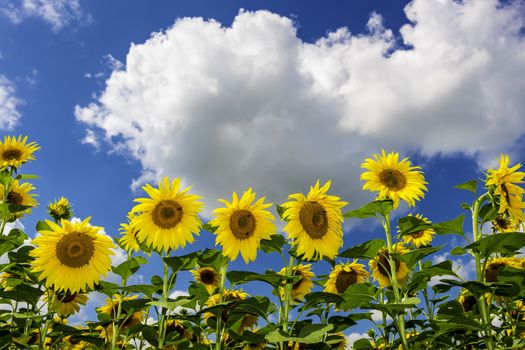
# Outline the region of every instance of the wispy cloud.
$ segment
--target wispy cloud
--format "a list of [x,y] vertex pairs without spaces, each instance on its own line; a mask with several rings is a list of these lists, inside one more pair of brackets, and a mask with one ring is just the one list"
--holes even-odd
[[21,116],[21,114],[18,109],[21,101],[15,94],[16,89],[13,83],[3,75],[0,75],[0,129],[9,130],[15,127],[18,122]]

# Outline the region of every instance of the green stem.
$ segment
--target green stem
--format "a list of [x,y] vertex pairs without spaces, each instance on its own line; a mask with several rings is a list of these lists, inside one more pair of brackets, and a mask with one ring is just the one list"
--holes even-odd
[[[43,349],[45,344],[45,340],[47,336],[47,332],[50,324],[53,318],[54,314],[52,311],[50,315],[46,321],[40,335],[40,348]],[[51,300],[48,304],[48,309],[50,312],[51,307],[55,304],[57,298],[57,294],[53,291],[53,296]]]
[[[428,295],[428,291],[426,286],[422,291],[423,297],[424,295],[425,302],[427,309],[427,316],[430,322],[431,321],[433,320],[433,312],[430,301]],[[423,266],[421,261],[418,261],[419,270],[422,271],[423,271]]]
[[[389,214],[387,213],[384,218],[385,218],[384,226],[387,243],[387,246],[389,254],[389,260],[391,275],[391,282],[394,293],[396,304],[401,304],[401,298],[399,289],[398,284],[396,272],[396,265],[395,260],[392,255],[394,252],[394,248],[392,243],[390,221]],[[397,325],[401,340],[405,350],[409,349],[406,337],[404,317],[402,314],[397,316],[397,321],[395,322]]]
[[[283,309],[282,330],[286,333],[288,333],[288,325],[290,305],[290,301],[293,284],[289,282],[285,286],[284,302]],[[288,278],[293,277],[294,257],[290,255],[289,263],[286,270],[286,275]],[[286,350],[288,349],[288,342],[283,342],[283,349]]]
[[[228,263],[224,263],[221,267],[220,273],[219,296],[219,303],[223,303],[224,291],[225,287],[226,275]],[[216,350],[221,350],[222,348],[222,309],[217,317],[216,328]]]
[[[164,303],[168,301],[169,294],[169,290],[168,286],[169,282],[169,268],[163,258],[168,255],[162,255],[163,269],[164,267],[163,276],[163,289],[162,300]],[[161,307],[161,312],[159,322],[159,331],[158,329],[159,337],[159,348],[162,349],[164,345],[165,335],[165,328],[166,330],[165,323],[167,310],[165,307]]]
[[115,349],[119,333],[120,328],[119,324],[120,322],[120,318],[122,310],[122,301],[123,297],[122,295],[118,301],[116,317],[117,322],[113,321],[112,324],[113,331],[112,334],[111,350]]
[[[478,300],[478,304],[482,318],[482,322],[485,329],[485,335],[486,345],[488,350],[493,350],[494,348],[489,312],[484,295],[482,295]],[[485,193],[476,199],[472,207],[472,226],[474,242],[476,242],[480,239],[482,235],[479,229],[479,225],[478,218],[481,204],[490,196],[489,193]],[[476,273],[478,282],[484,282],[483,270],[481,262],[481,257],[478,251],[474,250],[473,253],[475,259]]]

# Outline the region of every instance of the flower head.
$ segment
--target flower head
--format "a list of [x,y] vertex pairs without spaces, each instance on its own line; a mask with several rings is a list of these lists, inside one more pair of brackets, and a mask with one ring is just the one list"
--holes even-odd
[[69,220],[73,216],[72,207],[69,201],[65,197],[61,197],[61,198],[51,203],[49,203],[47,208],[50,216],[58,223],[61,219],[65,219]]
[[[410,244],[417,248],[421,246],[426,246],[431,244],[435,232],[433,228],[424,229],[401,236],[405,244]],[[416,214],[416,218],[428,224],[431,224],[431,221],[424,217],[420,214]],[[410,213],[409,216],[413,216]]]
[[336,265],[331,272],[327,281],[326,280],[324,291],[330,293],[336,294],[340,294],[344,293],[349,286],[358,283],[365,283],[369,277],[369,273],[365,270],[364,265],[358,263],[356,261],[349,263]]
[[34,142],[27,143],[27,136],[23,137],[23,139],[21,135],[17,138],[14,136],[4,136],[3,142],[0,142],[0,168],[10,167],[19,168],[22,164],[35,159],[33,153],[41,148]]
[[[311,270],[311,264],[300,264],[296,266],[294,266],[293,272],[293,276],[300,276],[301,278],[296,282],[292,285],[291,296],[293,302],[295,303],[303,301],[306,294],[310,293],[313,287],[313,280],[314,274]],[[284,275],[286,274],[286,267],[279,272],[279,274]],[[284,298],[284,288],[280,288],[281,297]]]
[[[395,265],[396,277],[397,281],[402,284],[404,283],[410,271],[406,263],[393,256],[391,257],[386,247],[380,250],[375,258],[369,261],[369,266],[372,271],[373,278],[379,283],[380,287],[387,287],[391,285],[391,274],[390,259],[393,259]],[[398,242],[393,248],[394,252],[400,254],[408,253],[408,249]]]

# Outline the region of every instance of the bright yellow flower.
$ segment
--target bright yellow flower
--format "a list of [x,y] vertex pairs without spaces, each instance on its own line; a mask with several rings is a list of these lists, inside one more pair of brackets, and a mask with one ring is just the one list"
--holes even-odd
[[192,194],[189,194],[190,187],[180,190],[180,178],[174,179],[171,184],[167,176],[159,185],[159,188],[155,188],[148,184],[143,187],[144,191],[149,195],[149,198],[139,198],[134,201],[141,203],[132,208],[132,212],[139,213],[134,220],[135,226],[138,229],[137,236],[139,242],[145,242],[148,247],[152,247],[158,252],[162,251],[167,252],[178,249],[180,247],[184,248],[188,242],[193,244],[194,240],[194,234],[198,236],[201,226],[201,221],[198,214],[204,205],[197,200],[203,197]]
[[119,231],[122,236],[119,240],[119,245],[121,245],[124,250],[129,253],[136,252],[140,251],[140,245],[137,239],[138,229],[134,220],[137,215],[133,212],[129,212],[127,216],[128,223],[120,225]]
[[525,222],[525,212],[524,214],[525,203],[521,200],[525,191],[519,184],[522,184],[525,176],[525,172],[519,172],[517,171],[522,165],[519,163],[509,168],[510,159],[509,159],[508,155],[500,155],[499,169],[489,169],[486,185],[499,199],[499,208],[498,213],[503,213],[507,212],[511,216],[517,221],[521,222]]
[[324,291],[330,293],[336,294],[340,294],[344,293],[349,286],[358,283],[363,283],[367,282],[369,275],[368,271],[365,270],[364,265],[358,263],[355,261],[350,263],[336,265],[331,272],[327,281],[326,280]]
[[[10,192],[7,195],[7,204],[11,204],[24,206],[31,207],[27,209],[22,211],[12,214],[12,220],[18,219],[31,212],[31,208],[36,207],[38,203],[35,198],[36,195],[30,192],[35,189],[32,184],[28,183],[21,183],[15,179],[11,184]],[[5,196],[5,190],[4,186],[0,184],[0,200]]]
[[478,304],[476,299],[472,294],[471,292],[466,289],[462,289],[458,298],[458,301],[462,306],[465,312],[468,312],[472,310],[474,306],[474,305]]
[[288,222],[284,230],[293,241],[293,243],[297,248],[297,254],[304,254],[304,259],[309,260],[316,259],[320,259],[324,256],[333,259],[338,252],[339,248],[343,245],[343,231],[342,227],[343,219],[341,208],[345,206],[347,202],[341,201],[339,197],[326,194],[332,182],[328,181],[321,187],[318,180],[316,185],[311,187],[309,193],[305,196],[299,193],[289,195],[290,200],[282,205],[285,210],[283,217]]
[[173,319],[168,319],[166,322],[166,335],[167,335],[174,332],[179,334],[179,338],[182,339],[189,339],[193,336],[192,335],[191,331],[184,324],[184,323],[179,320]]
[[[80,305],[84,305],[88,302],[88,297],[86,294],[78,293],[72,293],[66,292],[60,291],[62,292],[56,292],[57,297],[55,301],[52,305],[48,305],[48,309],[57,312],[60,316],[67,317],[80,311]],[[44,300],[49,304],[52,300],[53,291],[51,292],[51,296],[45,295]]]
[[505,257],[499,257],[497,258],[493,258],[488,261],[485,266],[484,276],[486,282],[498,282],[498,275],[501,269],[505,266],[513,267],[514,268],[519,269],[523,268],[521,262],[519,258]]
[[[391,270],[389,261],[390,257],[388,250],[385,246],[378,253],[375,259],[369,261],[369,266],[372,271],[373,278],[379,283],[380,287],[387,287],[391,285]],[[395,264],[396,272],[396,276],[398,283],[403,284],[408,276],[410,271],[406,263],[393,257]],[[409,250],[401,244],[399,242],[393,246],[395,252],[399,254],[407,253]]]
[[[402,238],[405,244],[410,244],[417,248],[421,246],[425,246],[430,245],[431,242],[435,233],[434,228],[429,228],[422,230],[418,231],[402,236]],[[416,214],[416,218],[421,220],[428,224],[431,224],[431,221],[424,217],[420,214]],[[410,213],[409,216],[413,216]]]
[[191,271],[191,272],[197,282],[203,284],[204,286],[210,294],[218,287],[219,283],[219,273],[214,269],[210,267],[204,267]]
[[[223,302],[238,301],[244,300],[249,297],[249,294],[241,290],[229,290],[225,289],[223,295]],[[254,326],[257,322],[257,316],[251,315],[245,315],[242,320],[239,329],[240,332],[245,329]],[[220,299],[220,295],[218,293],[209,297],[206,303],[206,306],[211,307],[219,304]],[[231,307],[227,307],[222,310],[221,318],[224,322],[228,322],[227,321]],[[210,312],[205,312],[203,316],[205,321],[211,318],[215,318],[214,314]]]
[[[134,295],[129,297],[122,298],[122,296],[117,294],[113,296],[113,298],[107,300],[105,305],[101,307],[97,308],[97,312],[106,314],[112,319],[116,318],[118,310],[118,304],[127,301],[132,300],[136,300],[138,297],[138,295]],[[142,323],[144,318],[144,311],[141,310],[133,312],[131,315],[127,315],[125,310],[122,307],[121,312],[121,316],[124,316],[124,319],[120,322],[119,327],[120,331],[124,331]],[[102,330],[101,335],[104,338],[111,339],[113,332],[113,325],[109,324],[106,328]]]
[[66,219],[68,220],[73,216],[71,204],[65,197],[61,197],[61,198],[51,203],[49,203],[47,208],[49,214],[54,220],[58,222],[62,219]]
[[272,235],[276,234],[276,227],[274,223],[275,217],[266,209],[272,205],[271,203],[264,203],[265,197],[260,198],[254,203],[257,194],[250,188],[244,192],[240,200],[234,191],[231,203],[223,199],[218,200],[227,207],[218,208],[213,211],[215,218],[208,223],[217,228],[215,232],[217,236],[216,243],[222,246],[223,254],[233,261],[241,254],[245,262],[254,261],[262,239],[271,239]]
[[412,166],[407,157],[399,162],[399,154],[394,152],[387,154],[383,149],[381,155],[373,154],[374,159],[368,157],[360,167],[369,170],[361,174],[361,179],[366,181],[362,189],[374,192],[378,192],[378,199],[391,199],[395,208],[397,208],[400,199],[406,201],[411,206],[415,206],[415,201],[420,200],[425,196],[423,191],[427,190],[425,178],[419,166]]
[[518,232],[522,230],[524,223],[521,223],[511,216],[506,213],[502,213],[497,216],[492,222],[493,230],[494,233],[499,233]]
[[34,142],[27,143],[27,136],[23,137],[23,139],[21,135],[17,138],[14,136],[4,136],[4,141],[0,143],[0,168],[4,168],[8,166],[18,168],[24,163],[31,160],[35,160],[33,153],[41,148]]
[[67,291],[75,293],[94,289],[96,283],[100,281],[101,275],[105,276],[111,268],[111,262],[110,255],[114,254],[112,250],[115,246],[110,237],[100,233],[102,227],[91,226],[89,223],[90,217],[81,222],[72,222],[62,219],[60,226],[48,220],[46,222],[51,230],[41,230],[39,235],[32,241],[36,248],[29,253],[35,259],[32,263],[32,272],[40,272],[39,279],[44,280],[47,287],[52,287],[56,291]]
[[[311,289],[312,289],[314,284],[312,279],[315,275],[311,270],[311,264],[298,264],[300,265],[294,266],[293,273],[294,276],[301,276],[301,279],[292,285],[291,295],[292,301],[296,303],[303,301],[306,294],[310,293]],[[285,267],[278,273],[282,275],[286,275],[287,268]],[[280,288],[281,298],[284,298],[284,294],[285,292],[284,288]]]

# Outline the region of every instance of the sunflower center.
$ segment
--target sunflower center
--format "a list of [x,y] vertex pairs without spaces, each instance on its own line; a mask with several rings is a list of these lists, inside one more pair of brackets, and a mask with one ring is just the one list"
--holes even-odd
[[22,153],[20,150],[16,149],[11,149],[3,152],[2,157],[3,159],[8,160],[16,160],[21,158],[22,154]]
[[67,266],[75,268],[81,267],[87,265],[93,256],[94,254],[94,245],[92,237],[84,233],[72,232],[62,237],[58,242],[56,246],[56,254],[61,263]]
[[302,207],[299,214],[300,220],[304,230],[311,238],[315,239],[319,239],[323,237],[327,232],[328,227],[328,223],[327,214],[325,208],[320,204],[316,202],[312,201],[307,201]]
[[234,236],[239,239],[242,240],[246,239],[252,236],[255,230],[256,222],[254,215],[248,210],[241,209],[233,212],[230,218],[230,228]]
[[214,271],[208,270],[206,270],[202,272],[201,271],[200,278],[203,284],[213,284],[215,281],[215,275]]
[[468,295],[463,299],[461,303],[465,311],[466,312],[467,312],[473,309],[474,305],[476,305],[477,302],[475,297],[471,295]]
[[409,236],[412,236],[414,238],[419,238],[423,236],[424,232],[423,230],[419,231],[409,234],[411,235]]
[[380,180],[382,184],[386,186],[390,190],[395,191],[399,191],[405,188],[407,182],[406,178],[400,171],[393,169],[387,169],[382,171],[379,175]]
[[152,213],[152,219],[155,224],[159,227],[166,229],[170,229],[174,227],[181,222],[184,212],[182,207],[177,201],[171,200],[161,200],[155,207]]
[[15,191],[10,191],[8,194],[7,199],[7,203],[12,204],[21,205],[23,201],[23,196],[18,193],[14,192]]
[[342,293],[351,285],[356,283],[357,281],[357,274],[355,271],[351,270],[352,271],[341,271],[337,276],[335,285],[338,293]]
[[509,228],[510,228],[511,223],[510,220],[507,219],[503,217],[500,217],[496,219],[496,225],[500,228],[505,230]]
[[304,280],[304,276],[302,274],[299,270],[295,270],[294,272],[294,276],[301,276],[302,278],[298,281],[292,285],[292,289],[295,290],[299,288],[301,284]]
[[58,299],[58,300],[63,303],[69,303],[73,301],[76,298],[77,294],[78,293],[71,293],[73,294],[67,293],[66,293],[61,296],[59,294]]
[[498,274],[501,269],[507,264],[504,263],[492,263],[486,268],[485,273],[485,278],[486,282],[497,282],[498,278]]
[[[391,275],[389,258],[390,259],[389,253],[385,251],[385,252],[380,253],[378,260],[378,269],[381,274],[388,277]],[[395,260],[395,266],[396,272],[397,272],[400,266],[400,262],[397,260]]]

